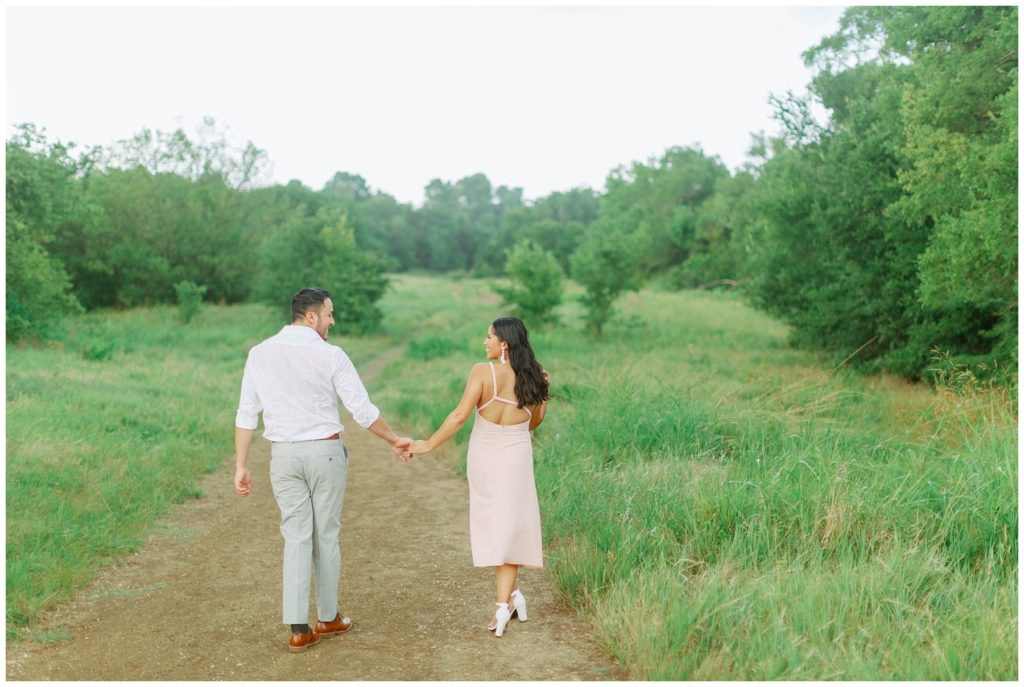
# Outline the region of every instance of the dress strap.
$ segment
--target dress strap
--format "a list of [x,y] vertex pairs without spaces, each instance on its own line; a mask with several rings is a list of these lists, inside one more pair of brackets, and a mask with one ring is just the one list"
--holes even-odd
[[491,404],[493,401],[498,400],[497,394],[496,381],[496,376],[495,369],[493,363],[489,362],[492,378],[492,397],[482,405],[478,407],[478,411],[481,410]]
[[[518,403],[513,400],[502,398],[497,395],[497,386],[495,369],[493,362],[489,362],[492,376],[492,388],[493,386],[492,397],[486,402],[478,407],[478,411],[483,409],[495,401],[503,402],[518,407]],[[523,409],[527,412],[530,418],[532,418],[532,411],[527,407],[523,405]]]

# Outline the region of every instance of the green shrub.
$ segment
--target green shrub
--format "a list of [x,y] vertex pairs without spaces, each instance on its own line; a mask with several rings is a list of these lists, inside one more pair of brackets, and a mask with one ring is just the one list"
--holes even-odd
[[561,302],[563,273],[556,257],[550,252],[546,251],[533,241],[525,240],[516,244],[510,253],[504,270],[513,283],[510,287],[493,286],[493,290],[505,299],[503,304],[513,306],[517,315],[529,325],[551,323],[556,320],[554,310]]
[[6,335],[9,342],[25,338],[51,338],[57,319],[82,310],[79,300],[72,291],[72,281],[63,262],[51,251],[54,237],[61,224],[73,224],[75,216],[81,212],[82,198],[75,177],[80,165],[69,157],[69,149],[61,144],[47,144],[43,135],[30,125],[22,125],[17,136],[6,144]]
[[260,245],[258,262],[261,270],[255,286],[256,298],[280,310],[284,316],[290,297],[302,288],[318,287],[327,289],[331,294],[337,331],[341,333],[365,334],[377,329],[383,316],[377,304],[390,283],[385,273],[390,263],[376,254],[359,249],[345,214],[332,210],[322,211],[315,216],[288,221],[270,233]]
[[178,317],[180,322],[187,325],[199,312],[201,308],[203,295],[207,292],[207,287],[199,285],[190,281],[183,281],[175,284],[174,287],[176,293],[178,305]]
[[637,270],[637,240],[620,230],[613,229],[599,222],[589,230],[571,259],[573,278],[585,288],[586,292],[580,299],[587,311],[586,316],[587,328],[599,336],[612,314],[615,301],[627,290],[636,290],[639,285]]

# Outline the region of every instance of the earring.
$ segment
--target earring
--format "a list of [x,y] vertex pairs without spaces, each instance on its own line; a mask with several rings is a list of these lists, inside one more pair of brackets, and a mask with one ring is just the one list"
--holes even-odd
[[501,352],[500,361],[502,364],[506,364],[506,349],[502,347]]

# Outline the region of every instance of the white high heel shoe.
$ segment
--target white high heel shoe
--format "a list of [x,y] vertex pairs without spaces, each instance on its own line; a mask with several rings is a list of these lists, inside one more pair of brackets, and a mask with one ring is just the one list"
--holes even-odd
[[525,596],[517,589],[511,593],[511,597],[512,615],[517,615],[520,621],[523,622],[527,621],[527,609]]
[[497,609],[495,616],[495,624],[494,631],[496,637],[501,637],[512,615],[509,609],[509,605],[506,603],[496,603]]

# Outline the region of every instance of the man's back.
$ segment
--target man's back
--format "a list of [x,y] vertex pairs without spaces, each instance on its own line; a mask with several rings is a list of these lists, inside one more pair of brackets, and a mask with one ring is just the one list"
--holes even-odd
[[236,425],[255,429],[258,412],[264,412],[265,438],[271,441],[301,441],[323,438],[343,431],[338,414],[339,395],[359,425],[366,427],[379,417],[379,410],[371,403],[350,359],[340,348],[324,341],[314,330],[307,327],[288,325],[278,333],[250,349],[243,378],[242,391]]
[[[357,423],[388,443],[397,459],[407,462],[409,437],[398,437],[371,402],[352,362],[340,348],[326,343],[330,327],[334,324],[333,305],[326,289],[301,289],[292,299],[293,320],[276,335],[251,348],[246,362],[235,426],[235,492],[244,497],[252,493],[252,476],[247,466],[248,454],[260,412],[264,412],[265,438],[271,441],[270,482],[281,513],[281,534],[285,541],[282,586],[282,623],[291,627],[288,651],[301,652],[319,643],[320,637],[343,633],[351,627],[351,620],[337,611],[340,574],[339,536],[348,454],[339,434],[344,430],[339,420],[337,403],[339,396]],[[314,630],[308,623],[310,584],[313,567],[315,571],[318,621]]]

